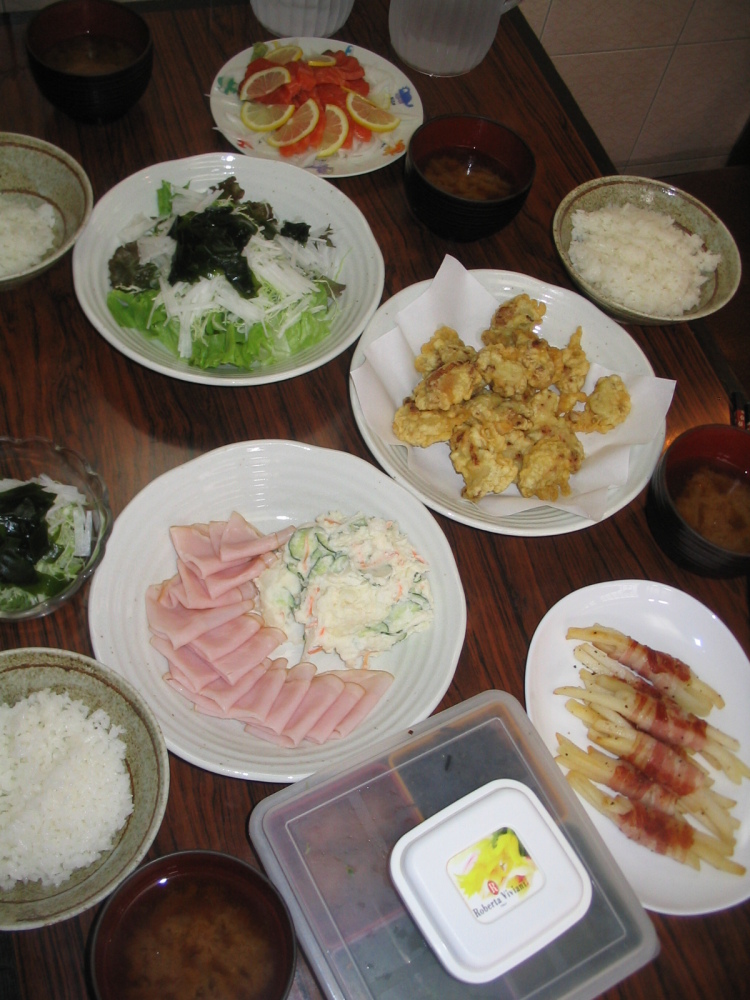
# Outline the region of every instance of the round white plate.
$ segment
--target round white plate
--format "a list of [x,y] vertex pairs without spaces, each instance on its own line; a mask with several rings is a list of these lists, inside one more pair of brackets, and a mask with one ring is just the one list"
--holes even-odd
[[[679,657],[725,698],[725,708],[712,711],[707,721],[741,741],[740,758],[750,763],[750,741],[747,736],[747,720],[750,715],[750,663],[736,639],[716,615],[699,602],[677,589],[650,581],[624,580],[595,585],[576,591],[557,603],[542,619],[531,642],[526,666],[525,691],[527,713],[551,752],[557,753],[556,733],[562,733],[583,749],[588,745],[585,725],[566,710],[564,697],[552,694],[559,685],[580,686],[573,651],[578,642],[566,639],[567,629],[597,623],[620,630],[642,643]],[[724,873],[703,864],[700,872],[631,842],[612,823],[584,802],[586,809],[645,909],[679,915],[708,913],[727,908],[750,898],[750,871],[742,877]],[[738,802],[731,812],[741,821],[734,858],[750,870],[750,781],[738,786],[718,774],[713,788]]]
[[[94,207],[90,220],[73,251],[73,276],[77,298],[89,321],[112,346],[147,368],[187,381],[213,385],[242,386],[274,382],[297,376],[329,362],[357,339],[380,302],[384,281],[383,257],[366,219],[353,202],[332,185],[289,164],[253,161],[233,153],[209,154],[156,164],[127,177],[101,198]],[[204,191],[231,176],[235,176],[248,199],[269,202],[280,221],[306,221],[313,229],[329,226],[343,262],[339,280],[345,285],[329,338],[284,360],[248,373],[230,365],[204,371],[171,354],[157,339],[149,340],[138,331],[119,327],[109,311],[106,300],[110,288],[108,262],[121,240],[120,233],[138,213],[156,217],[157,208],[156,194],[163,180]]]
[[217,127],[232,145],[246,155],[286,163],[292,163],[314,173],[328,177],[347,177],[370,172],[386,166],[403,156],[412,134],[422,123],[424,117],[421,99],[410,80],[394,65],[372,52],[357,46],[330,39],[304,37],[300,38],[283,38],[266,44],[272,47],[295,43],[301,47],[305,58],[330,50],[344,49],[346,53],[355,56],[365,70],[365,78],[370,85],[369,99],[386,107],[401,118],[400,124],[391,132],[374,135],[370,142],[355,149],[339,151],[331,157],[320,159],[309,153],[288,159],[266,141],[264,134],[251,131],[241,122],[238,92],[254,48],[246,49],[235,56],[222,67],[213,82],[210,93],[210,109]]
[[[453,555],[443,532],[423,505],[371,464],[346,453],[285,441],[257,441],[227,445],[167,472],[146,486],[117,518],[105,557],[93,580],[89,600],[89,623],[92,643],[98,659],[128,679],[139,690],[157,717],[169,749],[189,762],[220,774],[282,783],[298,780],[327,765],[342,763],[375,740],[398,732],[428,716],[440,702],[452,679],[464,639],[466,623],[465,597]],[[303,744],[295,749],[280,748],[249,735],[238,721],[212,719],[193,710],[191,704],[163,681],[167,663],[150,645],[145,606],[146,587],[175,575],[176,557],[168,534],[170,525],[226,519],[235,509],[265,533],[311,521],[320,514],[333,510],[393,518],[428,562],[435,605],[434,627],[416,634],[374,660],[372,666],[393,672],[395,679],[386,695],[358,729],[345,739],[317,746]]]
[[[496,533],[523,536],[545,536],[566,533],[589,527],[597,522],[565,510],[543,506],[503,517],[488,511],[482,501],[472,503],[461,496],[462,479],[453,470],[446,447],[445,476],[439,483],[429,480],[408,464],[406,447],[387,444],[370,428],[358,399],[354,384],[350,377],[350,395],[356,422],[372,454],[393,478],[415,494],[429,507],[458,522]],[[646,356],[626,331],[582,296],[519,273],[499,270],[472,270],[471,274],[500,301],[524,292],[547,305],[542,334],[552,345],[566,345],[572,331],[581,324],[584,331],[584,345],[588,359],[611,370],[653,375],[653,370]],[[633,500],[648,482],[661,452],[667,425],[663,420],[648,445],[631,446],[628,479],[623,485],[611,488],[605,517],[611,516]],[[366,348],[396,325],[396,314],[429,288],[430,279],[403,289],[380,307],[369,322],[356,347],[350,367],[351,373],[364,363]]]

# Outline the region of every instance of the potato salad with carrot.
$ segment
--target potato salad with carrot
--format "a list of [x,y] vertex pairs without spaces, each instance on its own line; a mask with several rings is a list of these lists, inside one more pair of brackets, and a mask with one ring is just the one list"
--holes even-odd
[[358,513],[348,517],[333,511],[298,529],[286,544],[279,562],[264,572],[258,580],[263,618],[267,624],[283,629],[290,637],[303,635],[306,655],[322,652],[337,653],[348,666],[366,666],[370,657],[390,649],[413,633],[429,628],[433,619],[433,600],[428,575],[429,566],[395,522]]

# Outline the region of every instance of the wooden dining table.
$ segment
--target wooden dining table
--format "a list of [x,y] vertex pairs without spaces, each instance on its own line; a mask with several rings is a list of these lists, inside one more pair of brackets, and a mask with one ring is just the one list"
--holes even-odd
[[[17,437],[43,436],[81,452],[106,481],[114,517],[157,476],[225,444],[258,439],[284,439],[347,452],[376,465],[355,421],[350,398],[351,346],[317,370],[283,381],[246,387],[211,386],[170,377],[129,359],[98,334],[78,305],[69,257],[23,287],[0,293],[0,433]],[[361,45],[398,65],[411,79],[422,100],[426,117],[465,110],[503,121],[525,139],[536,156],[537,174],[522,212],[498,234],[467,244],[436,237],[412,216],[405,197],[402,158],[370,173],[330,180],[363,211],[386,261],[383,302],[411,284],[433,277],[447,253],[469,268],[507,269],[573,290],[554,246],[551,221],[559,201],[580,182],[615,171],[518,10],[504,16],[489,54],[474,71],[452,78],[430,77],[404,68],[389,43],[387,0],[358,0],[336,39]],[[548,609],[581,587],[621,579],[648,580],[681,589],[718,616],[750,655],[747,579],[712,579],[679,568],[656,544],[645,518],[646,487],[623,509],[586,529],[539,538],[481,530],[436,513],[455,557],[466,597],[469,622],[453,679],[438,709],[444,709],[492,687],[508,692],[523,703],[525,665],[532,635]],[[3,15],[0,24],[0,129],[43,138],[63,148],[84,166],[97,200],[131,173],[162,161],[233,149],[213,123],[208,96],[214,76],[227,60],[265,35],[246,1],[138,2],[154,38],[154,74],[141,100],[121,119],[104,125],[79,124],[55,108],[36,90],[23,45],[28,15]],[[651,914],[660,944],[659,956],[604,995],[610,1000],[733,1000],[750,996],[750,902],[698,917]],[[164,820],[146,859],[194,847],[222,851],[258,865],[247,831],[251,809],[281,786],[229,777],[195,766],[170,752],[170,792]],[[1,934],[0,999],[81,1000],[89,995],[86,948],[98,909],[47,927]],[[665,326],[626,327],[659,376],[677,382],[667,421],[666,442],[694,424],[730,422],[727,392],[689,322]],[[50,616],[0,625],[1,648],[51,646],[93,655],[88,622],[89,585]],[[324,995],[301,951],[291,997],[315,999]]]

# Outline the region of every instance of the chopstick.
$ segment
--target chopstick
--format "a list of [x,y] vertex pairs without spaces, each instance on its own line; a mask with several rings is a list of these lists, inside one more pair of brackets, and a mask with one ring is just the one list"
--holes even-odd
[[746,401],[745,396],[740,391],[733,391],[730,398],[731,404],[731,411],[730,415],[732,424],[742,429],[748,429],[750,426],[750,403]]

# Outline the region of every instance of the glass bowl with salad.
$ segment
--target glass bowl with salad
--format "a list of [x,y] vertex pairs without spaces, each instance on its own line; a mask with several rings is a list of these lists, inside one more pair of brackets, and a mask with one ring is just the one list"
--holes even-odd
[[76,593],[91,575],[102,558],[113,521],[106,485],[84,458],[74,451],[42,438],[18,439],[0,436],[0,621],[40,617],[51,613]]

